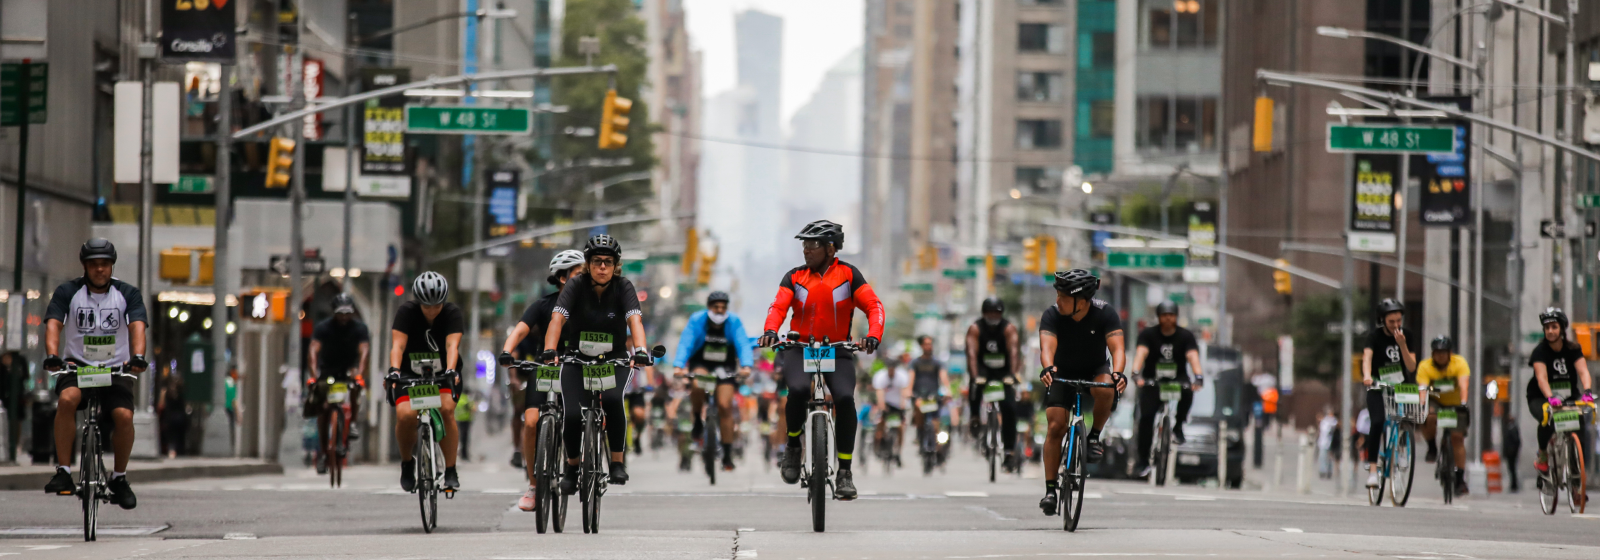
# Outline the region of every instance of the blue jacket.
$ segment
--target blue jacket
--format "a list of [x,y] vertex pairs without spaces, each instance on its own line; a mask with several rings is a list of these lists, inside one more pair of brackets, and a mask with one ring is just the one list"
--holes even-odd
[[[681,335],[677,350],[673,358],[673,366],[677,368],[687,367],[688,358],[699,351],[705,342],[708,311],[702,310],[692,314]],[[729,313],[724,328],[725,336],[735,345],[739,367],[753,367],[753,340],[748,337],[740,319],[736,314]]]

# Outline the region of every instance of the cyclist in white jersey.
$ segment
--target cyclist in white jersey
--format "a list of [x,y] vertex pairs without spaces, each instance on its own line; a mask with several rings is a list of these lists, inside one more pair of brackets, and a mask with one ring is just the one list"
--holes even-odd
[[[79,250],[84,276],[62,283],[53,293],[45,315],[47,356],[42,364],[45,370],[55,372],[64,369],[64,358],[76,364],[116,368],[124,366],[133,373],[143,372],[149,366],[144,356],[147,317],[140,290],[111,276],[118,255],[112,243],[101,237],[85,242]],[[127,463],[134,442],[133,409],[138,379],[129,375],[115,375],[111,386],[99,389],[103,409],[108,411],[113,427],[111,439],[114,458],[112,478],[108,486],[113,502],[125,509],[133,509],[138,502],[126,478]],[[74,375],[64,374],[57,377],[54,389],[59,398],[54,427],[58,470],[45,487],[47,494],[72,495],[75,489],[70,467],[76,432],[76,412],[83,404],[83,394]]]

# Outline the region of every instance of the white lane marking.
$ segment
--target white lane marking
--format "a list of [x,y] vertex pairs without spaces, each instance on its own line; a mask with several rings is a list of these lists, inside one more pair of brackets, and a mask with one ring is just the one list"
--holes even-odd
[[0,556],[19,555],[22,553],[14,552],[0,552]]
[[1175,496],[1176,501],[1215,501],[1217,498],[1209,496],[1181,495]]
[[492,489],[487,489],[480,491],[484,494],[493,494],[520,495],[526,490],[510,488],[494,488]]
[[947,491],[943,494],[948,497],[977,497],[981,498],[990,496],[987,492],[975,491]]
[[1301,533],[1305,532],[1301,529],[1297,528],[1284,527],[1286,528],[1282,528],[1283,531],[1289,533]]
[[755,550],[741,550],[736,553],[735,558],[757,558],[759,553]]
[[69,548],[71,545],[24,545],[21,547],[31,551],[53,550],[58,549]]
[[228,533],[223,536],[223,540],[257,540],[257,535],[250,533],[234,532],[236,533]]
[[1573,514],[1570,516],[1574,518],[1587,519],[1600,519],[1600,514],[1593,514],[1582,513],[1578,514]]
[[494,557],[490,557],[489,560],[553,560],[549,557],[525,556],[498,556]]
[[993,519],[1006,521],[1017,520],[1014,518],[1007,517],[991,509],[985,507],[973,505],[968,505],[965,509],[983,514]]
[[1098,492],[1087,492],[1082,495],[1086,499],[1102,499],[1103,497],[1102,493]]
[[[61,536],[82,535],[82,526],[58,527],[36,527],[12,527],[0,528],[0,536]],[[96,533],[111,536],[139,536],[150,535],[168,529],[169,525],[159,526],[123,526],[115,527],[99,526]],[[56,548],[63,548],[67,545],[32,545],[36,546],[50,546]]]
[[1396,556],[1393,558],[1411,560],[1450,560],[1456,558],[1472,559],[1476,557],[1453,553],[1433,552],[1421,552],[1417,554],[1424,554],[1430,556]]
[[751,527],[741,527],[737,529],[737,532],[755,532],[756,530],[755,528]]

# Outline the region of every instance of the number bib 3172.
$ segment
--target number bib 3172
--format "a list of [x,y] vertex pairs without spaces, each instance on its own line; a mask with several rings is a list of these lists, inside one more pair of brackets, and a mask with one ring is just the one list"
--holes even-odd
[[810,348],[803,348],[803,364],[805,373],[830,373],[835,371],[835,359],[834,348],[830,347]]

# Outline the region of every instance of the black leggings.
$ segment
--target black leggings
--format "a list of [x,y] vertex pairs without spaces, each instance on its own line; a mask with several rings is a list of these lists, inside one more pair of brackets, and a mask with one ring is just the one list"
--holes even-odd
[[[1138,440],[1139,461],[1140,465],[1147,465],[1153,443],[1155,417],[1164,405],[1160,398],[1158,381],[1147,381],[1145,385],[1138,388],[1139,405]],[[1178,402],[1174,427],[1181,427],[1187,420],[1193,400],[1193,392],[1186,385]]]
[[[1009,453],[1015,449],[1017,432],[1016,425],[1016,396],[1014,386],[1010,384],[1005,384],[1005,399],[998,402],[1001,421],[1000,430],[1004,447],[1003,451]],[[983,411],[982,393],[987,381],[982,381],[969,388],[969,405],[968,410],[973,411],[968,422],[981,422]],[[999,380],[998,375],[994,380]]]
[[[854,399],[856,379],[853,355],[843,350],[836,350],[835,372],[825,374],[834,409],[835,435],[838,457],[844,460],[852,459],[858,419]],[[805,426],[808,404],[812,397],[811,374],[804,372],[801,349],[788,349],[778,355],[789,392],[785,408],[790,444],[797,445]]]
[[[591,392],[583,388],[582,366],[569,363],[562,366],[561,379],[564,408],[563,427],[563,437],[568,459],[580,459],[583,428],[582,407],[591,401]],[[616,386],[601,392],[601,405],[606,417],[605,429],[610,452],[624,452],[627,425],[623,402],[623,389],[626,384],[630,370],[619,367],[616,376]]]

